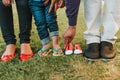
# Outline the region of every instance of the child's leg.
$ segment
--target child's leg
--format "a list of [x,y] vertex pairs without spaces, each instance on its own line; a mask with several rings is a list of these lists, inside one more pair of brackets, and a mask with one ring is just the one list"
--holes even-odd
[[44,7],[43,3],[41,3],[38,1],[30,1],[30,5],[31,11],[34,17],[36,26],[38,31],[39,36],[41,40],[43,47],[42,49],[45,50],[50,47],[49,43],[50,41],[49,34],[46,23],[45,15],[44,11]]
[[60,47],[59,42],[59,37],[57,36],[53,36],[52,38],[53,44],[54,49],[55,48],[59,48]]
[[61,50],[59,43],[58,34],[59,36],[58,29],[58,25],[56,19],[56,15],[53,9],[50,14],[49,12],[48,14],[49,6],[50,8],[50,4],[49,2],[46,6],[45,10],[46,20],[48,27],[50,31],[50,36],[52,37],[53,45],[53,50],[59,54],[60,52],[60,55],[62,51]]
[[59,47],[59,43],[58,40],[59,42],[58,37],[58,25],[56,19],[56,14],[55,14],[53,9],[50,14],[49,12],[48,14],[49,6],[50,8],[50,4],[49,2],[46,6],[45,11],[46,18],[46,22],[50,31],[50,35],[52,38],[53,43],[53,47],[58,48]]

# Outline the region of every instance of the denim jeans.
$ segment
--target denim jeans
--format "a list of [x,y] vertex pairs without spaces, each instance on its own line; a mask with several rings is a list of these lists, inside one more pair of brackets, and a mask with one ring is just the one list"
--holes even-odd
[[[19,35],[20,39],[20,43],[28,43],[30,42],[30,38],[31,26],[32,16],[29,8],[28,1],[29,0],[15,0],[18,14],[19,22],[19,24],[20,28],[19,26],[20,31]],[[0,3],[0,25],[3,37],[7,45],[10,44],[16,44],[16,40],[14,32],[14,27],[13,18],[14,14],[12,12],[12,6],[7,7],[4,5],[3,4],[1,0]]]
[[[48,13],[49,8],[51,3],[48,3],[46,6],[42,3],[44,2],[31,0],[30,1],[29,3],[31,11],[34,17],[36,26],[38,31],[39,36],[41,40],[42,45],[44,45],[50,42],[51,39],[50,38],[51,37],[54,36],[58,36],[58,25],[56,19],[56,15],[53,9],[51,12],[52,13]],[[50,33],[50,37],[49,37],[49,31]]]

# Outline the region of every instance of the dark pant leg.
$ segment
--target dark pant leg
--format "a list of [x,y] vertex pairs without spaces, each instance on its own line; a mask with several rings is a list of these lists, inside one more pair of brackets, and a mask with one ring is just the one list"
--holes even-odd
[[50,6],[51,3],[50,2],[46,5],[45,9],[46,21],[48,27],[50,31],[50,36],[58,36],[58,28],[57,19],[56,21],[57,17],[54,11],[54,9],[49,13],[48,13]]
[[0,25],[2,33],[4,40],[8,46],[8,44],[15,44],[16,42],[15,36],[14,33],[13,18],[12,10],[12,6],[8,7],[4,6],[2,2],[0,2]]
[[19,35],[20,39],[20,43],[29,43],[30,41],[31,29],[31,25],[32,21],[31,23],[32,19],[32,16],[29,8],[28,1],[30,0],[16,0],[16,4],[18,13],[19,23],[20,29],[19,27],[20,31]]

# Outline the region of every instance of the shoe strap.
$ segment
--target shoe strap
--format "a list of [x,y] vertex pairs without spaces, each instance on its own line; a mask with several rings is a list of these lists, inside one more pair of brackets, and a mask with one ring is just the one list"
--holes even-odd
[[53,52],[57,52],[61,50],[62,50],[61,47],[57,49],[55,48],[53,48]]
[[48,48],[44,50],[42,49],[40,49],[40,52],[43,53],[49,51],[50,48]]

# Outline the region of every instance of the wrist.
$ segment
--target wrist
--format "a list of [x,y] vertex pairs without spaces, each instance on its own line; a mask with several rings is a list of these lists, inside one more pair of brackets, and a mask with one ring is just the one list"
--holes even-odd
[[70,26],[68,27],[75,28],[76,28],[76,25],[72,26]]

